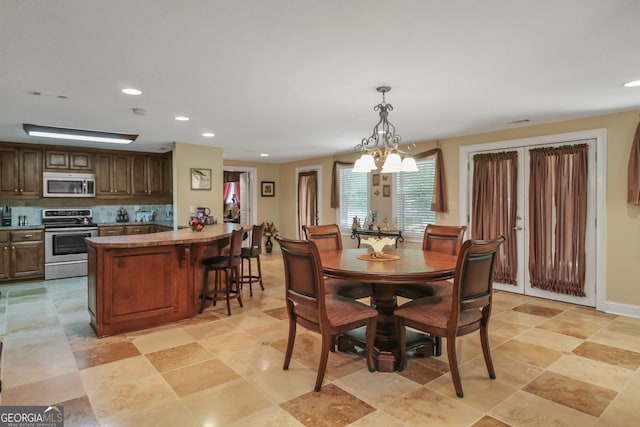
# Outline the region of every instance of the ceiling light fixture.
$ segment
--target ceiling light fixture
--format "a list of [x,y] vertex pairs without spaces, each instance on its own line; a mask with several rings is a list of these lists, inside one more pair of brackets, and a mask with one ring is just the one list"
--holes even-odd
[[637,81],[632,81],[624,84],[625,87],[635,87],[640,86],[640,80],[635,80]]
[[54,127],[29,124],[23,124],[23,129],[29,136],[33,136],[60,139],[88,141],[93,142],[100,142],[124,144],[128,144],[136,140],[138,134],[127,134],[99,131]]
[[137,96],[142,94],[142,91],[139,90],[134,88],[124,88],[126,89],[122,89],[122,92],[128,95],[130,95]]
[[173,118],[176,120],[179,121],[189,121],[189,117],[183,116],[177,116]]
[[262,153],[261,152],[260,157],[267,157],[270,155],[266,153]]
[[[380,119],[373,129],[371,136],[362,139],[361,143],[355,146],[355,151],[362,153],[361,157],[354,164],[353,172],[362,172],[366,173],[378,169],[378,164],[382,163],[382,173],[409,172],[418,171],[415,160],[411,157],[407,156],[408,153],[399,149],[399,145],[401,137],[395,133],[395,126],[388,122],[388,113],[393,110],[393,105],[386,103],[385,94],[392,89],[388,86],[382,86],[375,89],[382,94],[382,102],[373,108],[378,111]],[[415,144],[410,144],[407,149],[415,148]],[[405,156],[403,160],[401,154]]]
[[208,137],[208,138],[216,136],[215,135],[215,134],[211,132],[206,132],[201,135],[204,137]]

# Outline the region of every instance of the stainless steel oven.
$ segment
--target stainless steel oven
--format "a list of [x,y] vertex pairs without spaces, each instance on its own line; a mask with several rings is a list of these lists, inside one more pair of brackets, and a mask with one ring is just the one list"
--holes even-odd
[[92,209],[74,209],[66,210],[44,209],[43,214],[43,223],[45,227],[45,280],[69,277],[82,276],[87,274],[87,251],[86,238],[97,236],[97,225],[92,222]]

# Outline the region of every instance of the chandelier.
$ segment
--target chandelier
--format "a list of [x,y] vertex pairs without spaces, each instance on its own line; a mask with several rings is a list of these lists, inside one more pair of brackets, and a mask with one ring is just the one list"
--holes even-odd
[[[373,129],[371,136],[362,139],[361,143],[355,146],[355,151],[362,153],[361,157],[354,164],[353,172],[362,172],[366,173],[378,169],[378,164],[382,163],[382,173],[409,172],[419,171],[414,158],[407,156],[408,153],[399,149],[399,145],[401,137],[395,133],[395,126],[388,121],[388,113],[393,110],[393,105],[386,103],[385,94],[392,89],[388,86],[382,86],[375,89],[382,94],[382,102],[373,108],[378,111],[380,119]],[[412,149],[416,145],[412,144],[407,148]],[[404,160],[400,156],[405,155]]]

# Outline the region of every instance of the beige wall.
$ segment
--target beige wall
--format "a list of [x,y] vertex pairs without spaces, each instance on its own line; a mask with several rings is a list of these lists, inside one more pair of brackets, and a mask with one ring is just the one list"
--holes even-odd
[[[180,225],[187,225],[190,216],[196,212],[190,212],[190,207],[209,207],[218,219],[221,214],[221,209],[215,210],[214,206],[219,206],[222,199],[223,165],[223,153],[221,148],[209,147],[178,142],[174,142],[173,151],[173,168],[174,186],[173,190],[174,200],[174,222]],[[211,190],[192,190],[190,168],[202,168],[211,169],[212,173],[211,182]]]
[[[612,302],[640,307],[640,289],[637,284],[640,273],[640,207],[626,205],[626,188],[627,166],[632,139],[639,120],[640,110],[627,112],[494,132],[441,140],[440,144],[443,151],[449,207],[449,212],[438,215],[438,224],[457,224],[459,220],[459,178],[458,151],[461,146],[523,138],[603,128],[607,130],[606,199],[607,212],[606,271],[606,300]],[[295,236],[295,169],[304,165],[319,164],[323,165],[323,202],[322,221],[326,223],[335,222],[335,212],[330,207],[331,168],[334,160],[353,161],[357,156],[352,153],[329,157],[290,163],[280,165],[280,207],[281,234],[288,236]],[[435,140],[419,143],[414,152],[420,152],[437,146]]]

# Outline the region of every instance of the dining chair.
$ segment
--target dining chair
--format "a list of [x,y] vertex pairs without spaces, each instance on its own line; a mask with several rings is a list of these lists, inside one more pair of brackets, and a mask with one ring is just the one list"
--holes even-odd
[[407,364],[406,349],[406,326],[437,336],[446,338],[449,367],[457,396],[461,398],[464,396],[457,362],[456,337],[479,330],[484,359],[490,378],[495,380],[496,376],[491,357],[488,336],[488,325],[491,311],[493,290],[492,281],[494,262],[499,246],[505,241],[504,236],[494,240],[484,241],[467,241],[463,244],[457,259],[452,294],[432,296],[416,299],[400,306],[394,310],[399,346],[399,371],[403,370]]
[[[241,263],[241,248],[244,234],[246,230],[240,229],[232,231],[230,239],[229,250],[228,255],[222,255],[206,258],[201,262],[204,267],[204,275],[199,313],[203,313],[207,298],[212,300],[215,307],[219,296],[224,296],[226,300],[227,310],[227,314],[231,316],[230,301],[231,298],[238,300],[240,307],[243,307],[241,296],[241,281],[239,272],[239,268]],[[209,290],[209,271],[215,272],[214,289]],[[225,273],[225,284],[223,289],[221,281],[221,273]]]
[[[320,251],[329,250],[339,250],[343,249],[340,227],[336,224],[310,226],[304,225],[303,229],[307,239],[315,242]],[[354,299],[360,299],[372,296],[372,289],[370,284],[354,281],[330,278],[325,278],[325,292],[339,295]]]
[[[250,296],[253,296],[252,289],[252,282],[258,282],[262,290],[264,290],[260,258],[263,234],[264,226],[263,224],[259,225],[255,225],[252,227],[251,238],[251,247],[241,247],[241,284],[249,283]],[[257,264],[258,274],[256,275],[252,275],[252,260],[255,259]],[[244,270],[245,260],[248,264],[248,274],[244,275]]]
[[288,370],[292,355],[296,333],[296,326],[299,325],[309,330],[320,334],[322,338],[320,361],[314,391],[320,391],[326,370],[330,350],[335,336],[360,327],[366,326],[366,358],[369,371],[374,373],[375,367],[373,351],[376,332],[377,311],[364,304],[342,296],[326,293],[324,287],[325,282],[318,248],[315,242],[307,240],[291,240],[276,235],[276,240],[280,245],[284,263],[286,294],[286,305],[289,321],[288,339],[283,369]]
[[[462,245],[466,226],[448,226],[428,224],[425,229],[423,239],[422,250],[434,251],[454,255],[458,255]],[[421,283],[401,285],[396,286],[395,290],[396,296],[399,296],[410,299],[415,299],[435,295],[447,295],[451,294],[452,288],[452,282],[445,280],[426,283]]]

